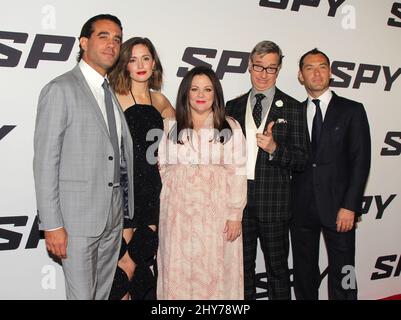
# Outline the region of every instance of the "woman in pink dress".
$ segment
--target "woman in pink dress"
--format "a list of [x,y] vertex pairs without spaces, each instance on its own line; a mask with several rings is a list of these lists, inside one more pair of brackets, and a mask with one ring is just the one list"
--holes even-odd
[[242,212],[246,204],[246,143],[239,124],[233,118],[225,117],[223,94],[221,84],[212,69],[205,67],[196,67],[187,73],[181,82],[177,97],[176,110],[176,120],[165,119],[165,132],[159,147],[159,159],[162,181],[162,189],[160,197],[159,245],[157,261],[158,265],[157,299],[243,299],[243,255],[241,229]]

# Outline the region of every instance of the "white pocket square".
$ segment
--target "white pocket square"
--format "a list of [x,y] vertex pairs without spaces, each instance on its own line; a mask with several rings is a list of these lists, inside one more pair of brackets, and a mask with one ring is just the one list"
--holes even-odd
[[276,123],[279,123],[277,124],[282,123],[287,123],[287,120],[285,119],[279,118],[276,120]]

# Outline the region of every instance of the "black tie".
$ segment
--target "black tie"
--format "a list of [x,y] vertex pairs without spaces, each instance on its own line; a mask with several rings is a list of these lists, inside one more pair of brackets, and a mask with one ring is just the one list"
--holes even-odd
[[114,150],[114,183],[120,182],[120,150],[118,142],[118,138],[113,104],[111,95],[108,84],[106,78],[102,86],[104,90],[107,119],[109,130],[110,139]]
[[257,128],[260,126],[262,118],[262,106],[261,102],[265,97],[265,95],[260,93],[255,95],[256,101],[256,102],[253,109],[252,115]]
[[315,104],[316,108],[315,116],[314,116],[312,128],[312,152],[314,156],[316,155],[319,143],[319,139],[320,139],[323,120],[322,114],[320,106],[320,100],[318,99],[314,99],[311,101]]

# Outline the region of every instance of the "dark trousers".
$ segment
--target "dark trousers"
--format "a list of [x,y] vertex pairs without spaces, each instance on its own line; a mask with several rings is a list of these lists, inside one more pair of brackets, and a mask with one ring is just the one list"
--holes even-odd
[[317,300],[320,283],[319,257],[320,239],[321,232],[323,233],[328,255],[328,296],[330,300],[357,300],[357,290],[354,266],[355,266],[355,229],[344,233],[337,232],[334,226],[330,227],[324,226],[320,222],[315,205],[312,203],[309,218],[302,223],[298,222],[291,224],[291,238],[293,258],[293,265],[294,289],[295,295],[298,300]]
[[244,296],[245,300],[256,300],[256,294],[255,273],[257,246],[257,239],[259,239],[264,258],[267,276],[268,296],[269,300],[289,300],[291,297],[289,276],[288,263],[289,239],[289,229],[287,221],[265,222],[261,222],[257,217],[254,199],[254,181],[248,181],[248,202],[244,211],[242,223],[243,229],[244,270]]

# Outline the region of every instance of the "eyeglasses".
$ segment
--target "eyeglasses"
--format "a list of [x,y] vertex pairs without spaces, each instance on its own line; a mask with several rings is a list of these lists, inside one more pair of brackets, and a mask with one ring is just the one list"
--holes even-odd
[[252,65],[252,69],[257,72],[263,72],[264,70],[269,74],[275,74],[277,72],[278,68],[279,67],[270,67],[272,66],[264,67],[259,65],[253,64]]

